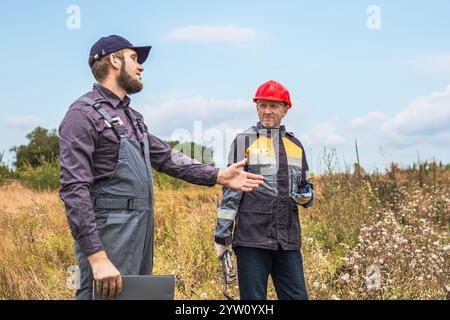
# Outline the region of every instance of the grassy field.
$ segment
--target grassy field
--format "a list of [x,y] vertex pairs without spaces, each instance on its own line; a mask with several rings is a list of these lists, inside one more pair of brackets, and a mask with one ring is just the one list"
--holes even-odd
[[[310,210],[301,209],[301,215],[304,267],[310,299],[445,299],[449,297],[450,283],[449,239],[450,199],[450,170],[438,165],[432,164],[400,170],[395,164],[384,174],[327,173],[314,179],[319,201]],[[72,239],[66,220],[64,209],[56,191],[38,192],[26,188],[16,182],[10,182],[0,187],[0,299],[72,299],[75,290],[67,288],[70,266],[75,264]],[[190,186],[180,189],[157,189],[155,201],[155,274],[177,274],[176,299],[222,299],[220,263],[215,257],[213,238],[216,216],[213,194],[220,196],[220,189]],[[277,298],[271,284],[268,298]],[[238,297],[238,289],[236,285],[232,289],[234,295]]]

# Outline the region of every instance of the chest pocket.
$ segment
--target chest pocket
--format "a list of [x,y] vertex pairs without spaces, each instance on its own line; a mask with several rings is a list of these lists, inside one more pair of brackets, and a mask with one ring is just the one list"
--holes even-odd
[[98,134],[98,140],[96,154],[100,155],[104,158],[113,158],[117,157],[118,151],[120,147],[120,140],[119,138],[112,128],[110,128],[106,127]]
[[100,131],[98,136],[99,144],[102,143],[112,143],[116,144],[120,143],[119,137],[117,135],[112,128],[109,128],[105,126],[105,127],[101,132]]
[[107,126],[105,119],[102,116],[98,115],[98,118],[95,119],[95,126],[98,133],[98,146],[100,146],[105,143],[113,143],[117,144],[121,143],[119,138],[113,129],[113,128]]

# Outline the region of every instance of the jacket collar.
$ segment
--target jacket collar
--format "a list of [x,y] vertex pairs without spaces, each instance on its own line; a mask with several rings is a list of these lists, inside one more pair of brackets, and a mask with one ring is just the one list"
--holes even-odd
[[263,131],[267,132],[268,135],[271,135],[272,132],[275,132],[279,131],[280,135],[283,136],[286,134],[286,130],[284,125],[281,125],[280,128],[267,128],[262,125],[261,122],[258,122],[256,126],[257,131]]
[[127,96],[126,95],[122,101],[115,93],[114,93],[100,84],[99,83],[95,83],[93,87],[93,91],[98,93],[108,102],[115,108],[120,107],[128,107],[131,101],[131,99]]

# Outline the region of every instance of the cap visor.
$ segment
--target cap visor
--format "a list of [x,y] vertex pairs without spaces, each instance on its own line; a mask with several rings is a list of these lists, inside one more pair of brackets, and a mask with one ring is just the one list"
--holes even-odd
[[135,47],[131,48],[134,49],[136,51],[138,59],[138,63],[141,64],[143,64],[147,59],[151,50],[152,46],[147,46],[143,47]]

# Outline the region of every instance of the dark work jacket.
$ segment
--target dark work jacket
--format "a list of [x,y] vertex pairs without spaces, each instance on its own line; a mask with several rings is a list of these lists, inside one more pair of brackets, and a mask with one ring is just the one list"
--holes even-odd
[[[215,240],[218,244],[259,248],[274,250],[296,250],[301,248],[301,230],[299,221],[297,204],[289,195],[293,193],[300,193],[307,184],[312,185],[308,177],[309,169],[302,144],[292,133],[286,131],[284,125],[278,129],[266,129],[259,123],[237,136],[231,147],[228,161],[229,165],[246,157],[248,159],[247,172],[264,175],[264,184],[251,192],[245,193],[223,187],[223,198],[218,210],[218,221],[215,232]],[[310,202],[303,206],[309,207],[312,203],[314,196]]]

